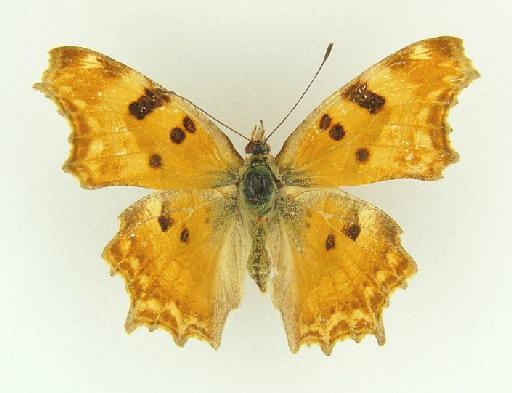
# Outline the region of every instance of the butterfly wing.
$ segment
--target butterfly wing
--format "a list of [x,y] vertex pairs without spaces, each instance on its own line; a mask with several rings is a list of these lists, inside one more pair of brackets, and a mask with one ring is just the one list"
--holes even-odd
[[103,258],[110,264],[113,273],[118,273],[124,278],[127,290],[131,298],[131,306],[125,327],[129,333],[139,325],[145,325],[151,329],[160,327],[170,332],[178,345],[183,346],[187,339],[193,336],[208,341],[215,349],[219,346],[222,331],[228,312],[239,305],[241,298],[241,286],[247,254],[246,240],[236,208],[236,186],[229,186],[212,190],[171,191],[153,194],[135,203],[120,216],[120,231],[104,250]]
[[393,220],[380,210],[337,189],[304,188],[285,186],[276,205],[281,215],[272,228],[268,240],[268,247],[275,273],[272,285],[273,302],[281,311],[291,350],[295,353],[302,344],[318,343],[326,354],[330,353],[336,341],[349,337],[358,341],[367,334],[375,334],[380,345],[384,343],[384,331],[382,321],[382,312],[394,290],[405,285],[407,279],[416,272],[416,265],[401,246],[399,237],[401,230]]
[[94,188],[112,185],[128,185],[159,189],[205,188],[232,183],[237,176],[242,160],[226,136],[212,123],[188,102],[171,92],[165,90],[141,74],[106,56],[88,49],[77,47],[62,47],[51,50],[49,69],[44,73],[42,83],[34,85],[55,101],[72,126],[70,155],[63,168],[77,177],[84,188]]
[[432,180],[439,179],[444,168],[458,159],[457,153],[451,148],[448,135],[451,130],[446,120],[449,108],[454,105],[457,94],[479,75],[464,54],[461,40],[453,37],[439,37],[418,42],[399,51],[375,65],[325,100],[290,136],[276,158],[285,182],[289,184],[302,185],[338,186],[364,184],[388,179],[405,178]]

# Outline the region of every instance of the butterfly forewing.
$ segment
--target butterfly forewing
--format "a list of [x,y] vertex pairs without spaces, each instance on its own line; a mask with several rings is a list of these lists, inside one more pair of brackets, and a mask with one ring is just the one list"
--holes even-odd
[[226,136],[212,123],[194,107],[173,93],[162,88],[141,74],[110,58],[92,50],[78,47],[60,47],[50,51],[50,66],[43,76],[43,81],[35,86],[56,101],[62,112],[69,120],[72,127],[70,155],[63,168],[78,177],[83,187],[94,188],[111,185],[128,185],[159,189],[205,188],[233,183],[238,175],[238,169],[243,161]]
[[464,54],[461,40],[451,37],[439,37],[418,42],[399,51],[375,65],[329,97],[291,134],[277,158],[284,181],[289,184],[331,186],[356,185],[397,178],[413,178],[425,180],[434,180],[440,178],[444,168],[458,159],[457,153],[451,148],[448,136],[451,129],[446,121],[449,108],[454,104],[456,95],[479,75]]

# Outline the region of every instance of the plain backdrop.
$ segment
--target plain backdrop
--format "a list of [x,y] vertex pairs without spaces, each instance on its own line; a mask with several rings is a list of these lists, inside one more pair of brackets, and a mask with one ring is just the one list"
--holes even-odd
[[[1,138],[0,251],[0,392],[411,392],[505,392],[512,384],[511,301],[512,294],[511,165],[512,130],[511,111],[511,13],[508,1],[232,1],[3,1],[0,17]],[[333,53],[315,85],[271,143],[276,153],[288,134],[325,97],[372,64],[411,42],[439,35],[463,37],[467,53],[482,75],[460,97],[450,116],[453,145],[460,154],[460,162],[446,170],[444,179],[436,182],[390,181],[348,190],[388,212],[403,227],[403,244],[417,262],[419,271],[405,291],[397,291],[384,315],[388,343],[380,348],[372,336],[357,344],[350,340],[337,344],[331,356],[326,358],[316,346],[290,354],[280,316],[268,297],[260,294],[252,280],[247,279],[242,307],[230,314],[218,352],[194,339],[179,349],[163,331],[149,333],[144,327],[127,336],[123,326],[129,302],[121,277],[111,277],[99,254],[118,228],[117,214],[149,191],[125,187],[86,191],[60,168],[68,152],[69,127],[51,102],[31,88],[46,67],[48,49],[61,45],[79,45],[95,49],[136,68],[161,84],[183,95],[246,134],[260,118],[271,129],[290,108],[314,72],[329,42],[335,42]],[[235,135],[229,135],[241,152],[245,142]]]

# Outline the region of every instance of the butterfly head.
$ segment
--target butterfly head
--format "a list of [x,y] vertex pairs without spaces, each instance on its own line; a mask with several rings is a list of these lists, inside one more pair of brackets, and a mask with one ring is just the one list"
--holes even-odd
[[246,145],[245,150],[246,154],[257,155],[264,155],[270,153],[270,146],[266,142],[264,138],[264,131],[263,122],[261,119],[259,124],[255,126],[251,134],[251,138],[250,142]]

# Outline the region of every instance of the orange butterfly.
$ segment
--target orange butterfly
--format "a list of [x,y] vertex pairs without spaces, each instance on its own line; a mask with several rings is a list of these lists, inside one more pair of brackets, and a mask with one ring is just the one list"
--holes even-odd
[[337,341],[350,337],[357,341],[367,334],[374,334],[381,345],[385,342],[382,314],[391,294],[416,272],[415,263],[400,245],[400,228],[392,219],[378,209],[341,191],[338,186],[356,185],[397,178],[440,179],[443,168],[457,161],[457,154],[450,146],[446,116],[458,93],[479,75],[463,52],[461,39],[442,37],[417,42],[384,59],[323,101],[290,136],[279,154],[272,156],[261,125],[254,129],[243,159],[226,136],[193,104],[128,67],[92,50],[76,47],[63,47],[52,49],[49,68],[35,87],[53,98],[72,126],[70,155],[63,168],[78,178],[85,189],[116,185],[130,185],[159,190],[129,207],[120,217],[120,231],[104,250],[103,257],[124,279],[132,302],[126,323],[128,333],[140,325],[166,328],[181,347],[190,336],[199,337],[217,349],[228,312],[240,305],[244,266],[263,292],[270,285],[274,304],[281,311],[291,350],[295,353],[302,344],[318,343],[327,355]]

